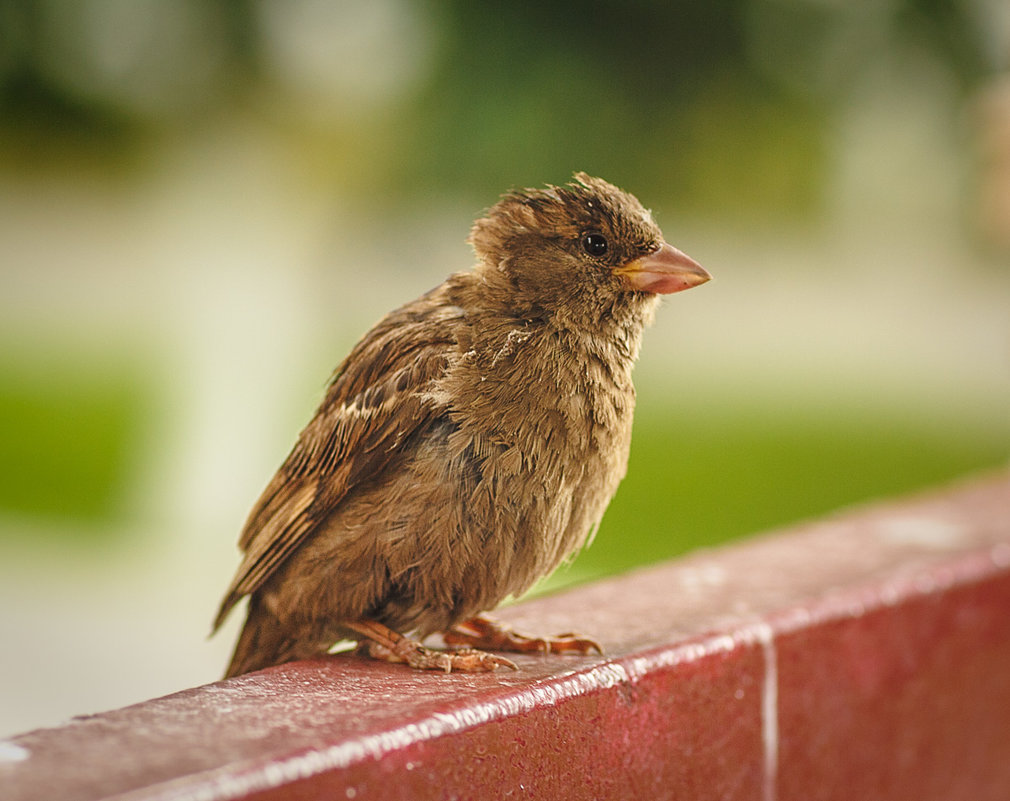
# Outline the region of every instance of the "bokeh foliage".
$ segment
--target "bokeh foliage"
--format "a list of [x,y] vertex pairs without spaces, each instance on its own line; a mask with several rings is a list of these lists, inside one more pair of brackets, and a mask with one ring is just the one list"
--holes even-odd
[[[979,4],[964,0],[834,3],[805,0],[630,0],[471,2],[464,0],[387,0],[393,14],[412,11],[429,21],[416,35],[430,39],[431,56],[415,84],[377,111],[350,107],[332,117],[322,138],[354,148],[353,169],[343,161],[338,176],[364,195],[424,196],[443,191],[482,200],[503,187],[565,180],[575,168],[594,171],[653,195],[660,191],[687,208],[735,213],[780,211],[792,215],[816,210],[833,109],[863,72],[888,52],[921,51],[968,93],[995,68]],[[239,0],[193,3],[44,0],[0,0],[0,133],[36,148],[51,141],[107,148],[107,157],[132,152],[129,146],[228,110],[280,116],[277,124],[292,125],[291,110],[271,111],[270,97],[284,91],[271,58],[269,1]],[[95,28],[118,15],[131,24],[105,34],[131,40],[133,60],[117,73],[103,61]],[[379,48],[355,66],[363,74],[394,55],[399,42],[378,42]],[[146,14],[154,20],[147,31],[133,18]],[[312,3],[292,3],[291,14]],[[98,53],[86,50],[89,35]]]
[[[276,100],[285,91],[271,56],[268,2],[0,0],[0,156],[7,168],[29,171],[83,155],[105,171],[128,169],[161,141],[222,114],[242,114],[295,131],[299,143],[317,142],[321,170],[365,206],[449,196],[478,208],[508,186],[565,181],[575,168],[596,172],[678,209],[714,219],[775,216],[796,223],[819,213],[834,114],[862,73],[879,60],[914,51],[936,65],[966,97],[994,68],[979,4],[961,0],[822,2],[796,0],[591,0],[587,2],[429,0],[390,6],[424,15],[431,53],[416,83],[384,104],[363,111],[351,105],[319,122]],[[588,570],[670,554],[692,542],[717,540],[826,509],[858,497],[901,490],[999,460],[1005,443],[909,426],[892,419],[854,420],[825,411],[815,426],[799,424],[793,415],[752,415],[746,405],[711,418],[699,412],[688,429],[647,413],[637,424],[632,470],[604,525],[610,531],[585,558]],[[21,514],[109,521],[121,514],[132,462],[143,435],[148,389],[144,372],[54,380],[0,369],[0,417],[3,421],[0,507]],[[134,43],[133,60],[114,75],[100,46],[87,50],[98,9],[102,19],[131,18],[133,27],[104,33]],[[677,528],[677,544],[631,543],[619,530],[631,526],[652,532]],[[677,490],[678,521],[668,520],[670,488]],[[370,53],[376,61],[390,58],[397,41]],[[172,25],[145,25],[144,15],[162,15]]]
[[0,361],[0,420],[4,429],[0,441],[0,509],[9,514],[82,523],[100,538],[104,533],[102,525],[121,517],[128,504],[128,488],[134,483],[140,446],[144,439],[146,418],[151,406],[147,387],[141,372],[123,364],[110,369],[107,364],[92,372],[78,365],[37,363],[28,366],[15,361]]

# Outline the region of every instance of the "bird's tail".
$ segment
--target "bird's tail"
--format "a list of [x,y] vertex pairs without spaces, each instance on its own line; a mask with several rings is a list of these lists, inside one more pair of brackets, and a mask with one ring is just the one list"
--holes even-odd
[[326,647],[315,643],[311,637],[306,638],[293,635],[291,630],[283,625],[252,596],[246,621],[237,641],[230,663],[223,678],[228,678],[292,661],[321,655],[326,652]]

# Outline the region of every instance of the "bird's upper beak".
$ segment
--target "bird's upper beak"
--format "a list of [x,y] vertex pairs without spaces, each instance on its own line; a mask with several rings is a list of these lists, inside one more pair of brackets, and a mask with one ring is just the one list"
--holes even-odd
[[712,277],[703,267],[679,250],[664,242],[658,250],[633,260],[615,269],[614,272],[622,277],[631,289],[662,294],[678,292],[702,284]]

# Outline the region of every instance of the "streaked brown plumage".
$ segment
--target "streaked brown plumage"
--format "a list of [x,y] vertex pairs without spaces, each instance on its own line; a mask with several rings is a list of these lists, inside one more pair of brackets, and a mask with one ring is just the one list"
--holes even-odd
[[250,514],[239,541],[245,556],[219,610],[215,630],[242,596],[250,595],[248,616],[227,676],[324,653],[340,638],[359,639],[374,656],[423,668],[486,670],[511,662],[473,649],[437,653],[399,635],[449,632],[446,641],[503,648],[584,651],[595,643],[569,635],[548,641],[512,636],[478,615],[528,588],[585,543],[595,529],[626,470],[635,395],[630,374],[659,295],[700,284],[710,277],[697,264],[665,243],[658,227],[637,199],[606,182],[580,173],[566,186],[509,193],[474,225],[470,239],[479,260],[472,271],[452,275],[441,285],[383,318],[338,366],[322,404]]

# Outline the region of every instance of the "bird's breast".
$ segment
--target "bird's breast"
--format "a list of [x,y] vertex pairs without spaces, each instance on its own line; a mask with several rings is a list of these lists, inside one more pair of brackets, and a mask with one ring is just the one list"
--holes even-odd
[[[500,547],[479,550],[476,556],[508,593],[520,592],[580,547],[598,524],[626,469],[635,396],[630,377],[632,362],[624,345],[585,347],[583,343],[527,328],[513,328],[482,348],[473,346],[461,354],[437,392],[446,402],[453,429],[447,439],[451,462],[460,467],[460,476],[470,476],[462,501],[468,525],[483,528],[482,538]],[[483,562],[495,556],[500,563],[486,566]]]

